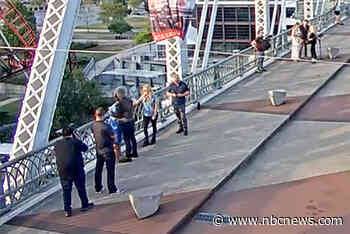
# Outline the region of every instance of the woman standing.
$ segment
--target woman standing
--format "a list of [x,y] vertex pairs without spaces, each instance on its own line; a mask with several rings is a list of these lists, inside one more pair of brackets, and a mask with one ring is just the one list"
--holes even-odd
[[298,21],[293,27],[291,31],[292,46],[291,53],[291,59],[293,59],[293,61],[298,61],[300,53],[300,51],[302,48],[302,44],[303,40],[301,38],[300,24]]
[[[157,116],[158,118],[157,110],[157,106],[155,97],[152,93],[152,89],[151,89],[150,85],[146,84],[142,86],[142,96],[136,101],[136,105],[137,104],[141,102],[143,103],[143,123],[145,139],[143,146],[143,147],[154,144],[156,143],[157,123]],[[149,142],[148,128],[150,121],[153,129],[153,133],[151,142]]]
[[314,64],[317,60],[316,48],[317,38],[317,30],[315,26],[313,25],[311,25],[309,29],[308,38],[308,40],[311,45],[311,51],[312,61]]

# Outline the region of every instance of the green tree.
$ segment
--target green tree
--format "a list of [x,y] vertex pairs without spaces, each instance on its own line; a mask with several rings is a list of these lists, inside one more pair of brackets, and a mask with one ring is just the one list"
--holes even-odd
[[101,6],[100,17],[103,22],[103,23],[108,24],[117,19],[125,18],[124,17],[128,15],[128,10],[127,5],[122,1],[116,0],[112,2],[104,2]]
[[134,39],[136,42],[136,44],[142,44],[147,43],[152,41],[152,39],[151,30],[149,25],[148,25],[145,27],[145,31],[141,32],[139,32],[135,35]]
[[[30,11],[22,4],[20,0],[12,0],[16,8],[24,17],[27,22],[31,27],[34,32],[36,31],[34,13]],[[2,26],[2,29],[5,36],[9,42],[11,46],[18,47],[24,46],[23,45],[15,34],[11,31],[9,27],[6,24]]]
[[118,34],[122,34],[127,32],[131,30],[133,28],[122,18],[115,20],[110,24],[108,26],[108,30],[113,33]]
[[143,1],[144,3],[144,0],[129,0],[128,3],[129,6],[133,8],[135,8],[139,6]]
[[98,83],[94,81],[87,81],[84,76],[81,70],[73,70],[72,74],[71,72],[66,72],[64,76],[57,104],[53,125],[53,130],[56,130],[62,128],[62,126],[73,123],[79,126],[80,125],[92,119],[94,109],[99,106],[107,106],[106,99],[102,97],[102,92],[100,87]]

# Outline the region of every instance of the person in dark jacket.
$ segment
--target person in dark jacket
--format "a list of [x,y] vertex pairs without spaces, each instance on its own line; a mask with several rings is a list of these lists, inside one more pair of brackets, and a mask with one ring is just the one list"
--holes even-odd
[[261,73],[265,71],[266,71],[263,66],[264,60],[264,49],[262,43],[263,45],[264,35],[263,37],[264,31],[262,28],[258,31],[256,38],[251,43],[252,46],[254,47],[256,55],[258,59],[257,60],[257,67],[258,67],[256,72]]
[[107,186],[110,194],[119,194],[120,191],[115,184],[115,171],[116,167],[115,166],[116,160],[114,152],[113,144],[115,140],[115,136],[111,126],[105,123],[104,120],[105,111],[100,107],[95,110],[95,121],[92,126],[92,131],[95,139],[96,145],[96,151],[97,157],[96,157],[95,180],[95,189],[97,193],[103,192],[102,178],[102,174],[104,163],[106,163],[107,173]]
[[89,203],[86,191],[85,177],[84,164],[82,154],[84,152],[88,149],[87,145],[80,141],[74,133],[72,128],[68,127],[63,127],[63,139],[56,142],[55,146],[55,150],[56,162],[61,184],[62,185],[63,193],[64,208],[66,217],[70,217],[72,215],[71,200],[72,185],[74,183],[81,201],[81,212],[86,211],[94,205],[93,203]]
[[[307,57],[307,46],[309,41],[308,40],[309,25],[309,21],[306,19],[304,19],[303,23],[299,26],[300,28],[301,33],[301,37],[299,37],[303,40],[303,44],[302,44],[304,51],[304,55],[306,59]],[[302,57],[301,54],[299,55],[300,59]],[[302,50],[300,50],[300,53],[302,53]]]

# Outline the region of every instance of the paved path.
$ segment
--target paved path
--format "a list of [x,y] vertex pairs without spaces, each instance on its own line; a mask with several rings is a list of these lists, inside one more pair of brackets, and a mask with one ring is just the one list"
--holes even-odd
[[[208,195],[210,189],[214,187],[235,168],[274,132],[289,119],[291,114],[296,110],[340,68],[339,64],[321,64],[282,62],[277,62],[269,67],[266,73],[254,75],[215,99],[201,110],[192,114],[190,118],[190,131],[188,137],[179,136],[175,134],[176,126],[170,127],[159,136],[157,145],[140,150],[140,157],[132,163],[121,165],[119,169],[122,186],[129,192],[147,188],[162,189],[166,195],[162,202],[162,207],[158,215],[142,221],[137,221],[128,204],[126,196],[96,195],[93,190],[93,174],[88,175],[88,192],[90,197],[97,205],[94,211],[83,214],[75,213],[72,219],[68,220],[62,217],[62,210],[61,194],[56,194],[22,216],[13,220],[10,227],[16,230],[16,225],[44,230],[71,233],[151,233],[149,228],[152,228],[152,233],[166,233],[177,223],[195,206]],[[237,182],[240,186],[232,183],[236,176],[223,188],[222,193],[231,193],[234,189],[239,190],[252,183],[251,187],[274,183],[267,175],[273,171],[278,179],[282,174],[286,182],[291,179],[287,176],[295,174],[298,178],[316,175],[312,173],[305,175],[311,169],[304,168],[303,159],[298,165],[292,160],[296,158],[293,152],[300,149],[304,139],[318,138],[317,131],[322,132],[322,128],[317,127],[314,135],[304,131],[305,137],[289,135],[296,143],[289,145],[292,141],[287,137],[283,142],[278,136],[271,138],[265,147],[272,144],[276,139],[282,141],[272,148],[274,158],[270,160],[260,156],[263,151],[259,151],[253,164],[261,158],[259,165],[261,171],[245,170],[241,172],[249,171],[247,175]],[[289,98],[286,104],[280,107],[271,108],[267,99],[268,89],[283,88],[288,91]],[[337,40],[325,39],[324,44],[330,45],[335,44],[344,48],[350,48],[345,36],[336,36]],[[198,230],[198,223],[192,223],[184,231],[188,233],[206,233]],[[280,167],[280,161],[274,162],[276,158],[285,159],[290,167]],[[348,26],[335,28],[336,32],[348,31]],[[75,194],[73,201],[75,209],[79,204]],[[339,167],[331,167],[327,172],[338,171]],[[343,54],[337,61],[344,61],[348,56]],[[290,145],[289,151],[280,149],[280,147]],[[254,183],[250,178],[261,179],[260,183]],[[203,209],[215,209],[206,205]],[[261,172],[261,178],[254,175]],[[283,133],[288,130],[288,126],[283,129]],[[241,211],[237,207],[235,215]],[[331,140],[333,134],[327,135]],[[318,174],[326,173],[322,170]],[[289,174],[286,169],[290,168]],[[303,130],[302,126],[298,129]]]

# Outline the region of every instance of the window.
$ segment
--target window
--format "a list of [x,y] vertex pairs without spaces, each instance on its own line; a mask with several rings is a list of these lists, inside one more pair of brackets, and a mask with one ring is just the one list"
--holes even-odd
[[244,22],[250,21],[249,14],[249,8],[245,7],[246,8],[237,8],[237,21],[246,21]]
[[236,12],[235,8],[227,7],[225,7],[224,10],[224,19],[226,22],[229,21],[236,21]]
[[214,26],[213,39],[223,39],[223,26],[221,25],[216,25]]
[[249,25],[237,25],[237,29],[238,39],[243,40],[249,40]]
[[237,39],[237,35],[235,34],[237,34],[236,25],[226,25],[224,26],[225,34],[225,39]]
[[289,18],[293,16],[295,11],[295,8],[287,7],[286,10],[286,17]]

